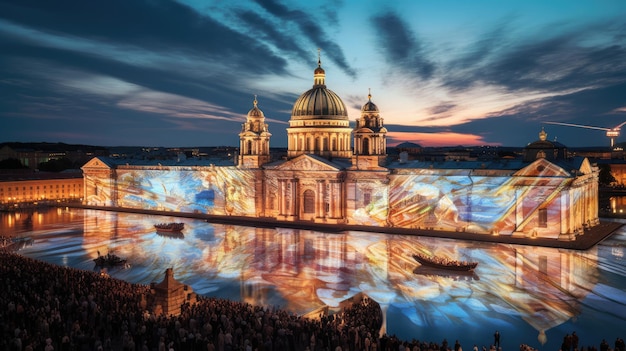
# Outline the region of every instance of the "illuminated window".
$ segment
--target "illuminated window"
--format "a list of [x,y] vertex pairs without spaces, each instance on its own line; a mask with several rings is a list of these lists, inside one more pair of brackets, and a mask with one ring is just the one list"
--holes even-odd
[[546,229],[548,220],[547,211],[547,209],[546,208],[542,208],[538,210],[538,226]]

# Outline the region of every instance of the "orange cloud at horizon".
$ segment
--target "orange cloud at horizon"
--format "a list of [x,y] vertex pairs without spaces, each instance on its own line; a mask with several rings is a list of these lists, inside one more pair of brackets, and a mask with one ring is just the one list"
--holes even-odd
[[412,142],[425,147],[464,146],[480,146],[485,145],[498,146],[502,144],[498,143],[488,143],[484,141],[482,136],[473,134],[466,134],[446,132],[436,133],[425,133],[403,132],[387,132],[387,145],[393,147],[403,142]]

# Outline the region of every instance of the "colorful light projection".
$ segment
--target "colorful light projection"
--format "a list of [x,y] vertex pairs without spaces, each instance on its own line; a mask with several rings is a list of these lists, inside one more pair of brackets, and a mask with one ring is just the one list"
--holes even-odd
[[[156,235],[152,225],[165,220],[160,217],[123,213],[101,216],[99,211],[89,211],[85,219],[84,250],[91,252],[90,257],[107,248],[124,257],[132,257],[133,272],[123,273],[158,280],[164,268],[173,267],[177,278],[192,286],[195,292],[269,306],[279,306],[300,314],[325,307],[335,308],[344,300],[361,292],[376,300],[384,310],[401,308],[403,315],[415,325],[414,330],[457,324],[464,318],[478,325],[519,317],[535,330],[540,341],[547,342],[548,331],[580,314],[582,301],[593,295],[598,275],[598,258],[596,248],[584,253],[545,248],[484,244],[467,244],[441,239],[356,232],[332,234],[303,230],[255,228],[227,225],[219,225],[187,219],[183,238],[167,238]],[[410,256],[414,252],[479,262],[479,268],[472,274],[423,270]],[[615,298],[608,296],[594,296],[593,299]]]
[[233,167],[173,167],[121,166],[115,169],[115,178],[92,174],[85,174],[87,204],[143,209],[255,217],[261,214],[278,218],[287,215],[291,219],[314,220],[325,215],[341,220],[344,215],[347,223],[374,226],[441,230],[503,235],[521,234],[526,236],[557,237],[581,232],[583,228],[597,223],[597,188],[591,175],[582,180],[573,177],[558,166],[542,159],[514,173],[510,170],[474,169],[407,169],[395,171],[381,179],[353,179],[348,171],[348,177],[318,179],[302,171],[298,179],[285,178],[279,182],[276,177],[268,177],[261,172]]
[[254,182],[253,173],[237,169],[233,167],[210,167],[182,169],[126,169],[120,166],[117,170],[117,180],[109,183],[98,177],[86,177],[85,181],[92,184],[90,188],[95,191],[87,197],[87,204],[109,204],[116,206],[131,208],[225,215],[235,215],[250,216],[255,214],[254,192],[251,186]]
[[[53,210],[41,215],[46,219],[32,228],[21,225],[27,214],[3,214],[0,229],[34,239],[34,244],[19,251],[26,256],[83,269],[94,269],[93,259],[100,253],[112,252],[130,260],[131,268],[111,271],[111,276],[143,284],[161,280],[165,268],[174,268],[176,278],[190,285],[198,293],[268,306],[280,306],[301,315],[324,306],[335,307],[343,300],[362,292],[379,302],[385,312],[389,311],[390,333],[433,340],[442,339],[433,332],[440,330],[447,335],[470,335],[466,328],[489,328],[494,325],[510,325],[507,340],[511,340],[514,331],[519,331],[520,341],[528,342],[537,337],[547,343],[545,348],[558,348],[564,333],[583,325],[590,335],[616,335],[623,323],[619,311],[626,309],[625,290],[626,268],[624,258],[625,237],[623,229],[593,249],[583,252],[547,248],[445,240],[433,238],[356,232],[333,234],[302,230],[255,228],[227,225],[216,225],[197,220],[107,211]],[[409,256],[414,252],[480,262],[474,275],[425,270]],[[152,224],[169,221],[185,221],[183,236],[170,237],[157,234]],[[405,328],[408,334],[402,334],[397,328]]]

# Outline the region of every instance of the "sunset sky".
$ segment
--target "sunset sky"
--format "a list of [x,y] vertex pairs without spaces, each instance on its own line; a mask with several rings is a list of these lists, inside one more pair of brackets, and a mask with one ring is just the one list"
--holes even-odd
[[[522,146],[537,139],[542,126],[550,138],[569,146],[610,146],[605,131],[542,123],[557,122],[611,128],[626,122],[626,0],[433,1],[429,0],[382,1],[179,0],[114,0],[98,1],[76,0],[0,0],[0,141],[57,142],[111,146],[238,146],[241,127],[256,95],[269,124],[272,147],[285,147],[290,110],[299,95],[312,87],[319,47],[328,88],[337,93],[348,107],[350,120],[356,120],[371,88],[372,101],[378,105],[388,131],[388,146],[407,140],[424,146],[487,145]],[[626,142],[626,132],[615,141]]]

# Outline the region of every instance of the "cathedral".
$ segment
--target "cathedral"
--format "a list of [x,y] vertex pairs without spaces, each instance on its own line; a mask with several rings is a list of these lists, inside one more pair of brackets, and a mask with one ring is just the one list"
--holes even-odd
[[386,132],[380,110],[369,95],[353,128],[343,100],[326,86],[326,74],[319,59],[313,77],[313,86],[295,101],[287,129],[288,143],[287,157],[273,161],[269,150],[271,134],[256,97],[239,134],[240,144],[236,162],[228,165],[202,162],[194,159],[165,161],[134,160],[96,157],[82,167],[84,174],[84,203],[88,205],[272,219],[282,221],[406,228],[466,232],[489,235],[503,235],[573,240],[587,228],[598,224],[598,169],[585,158],[569,157],[563,145],[548,141],[545,131],[541,131],[539,139],[525,147],[523,158],[482,161],[415,161],[402,156],[394,160],[387,156]]

